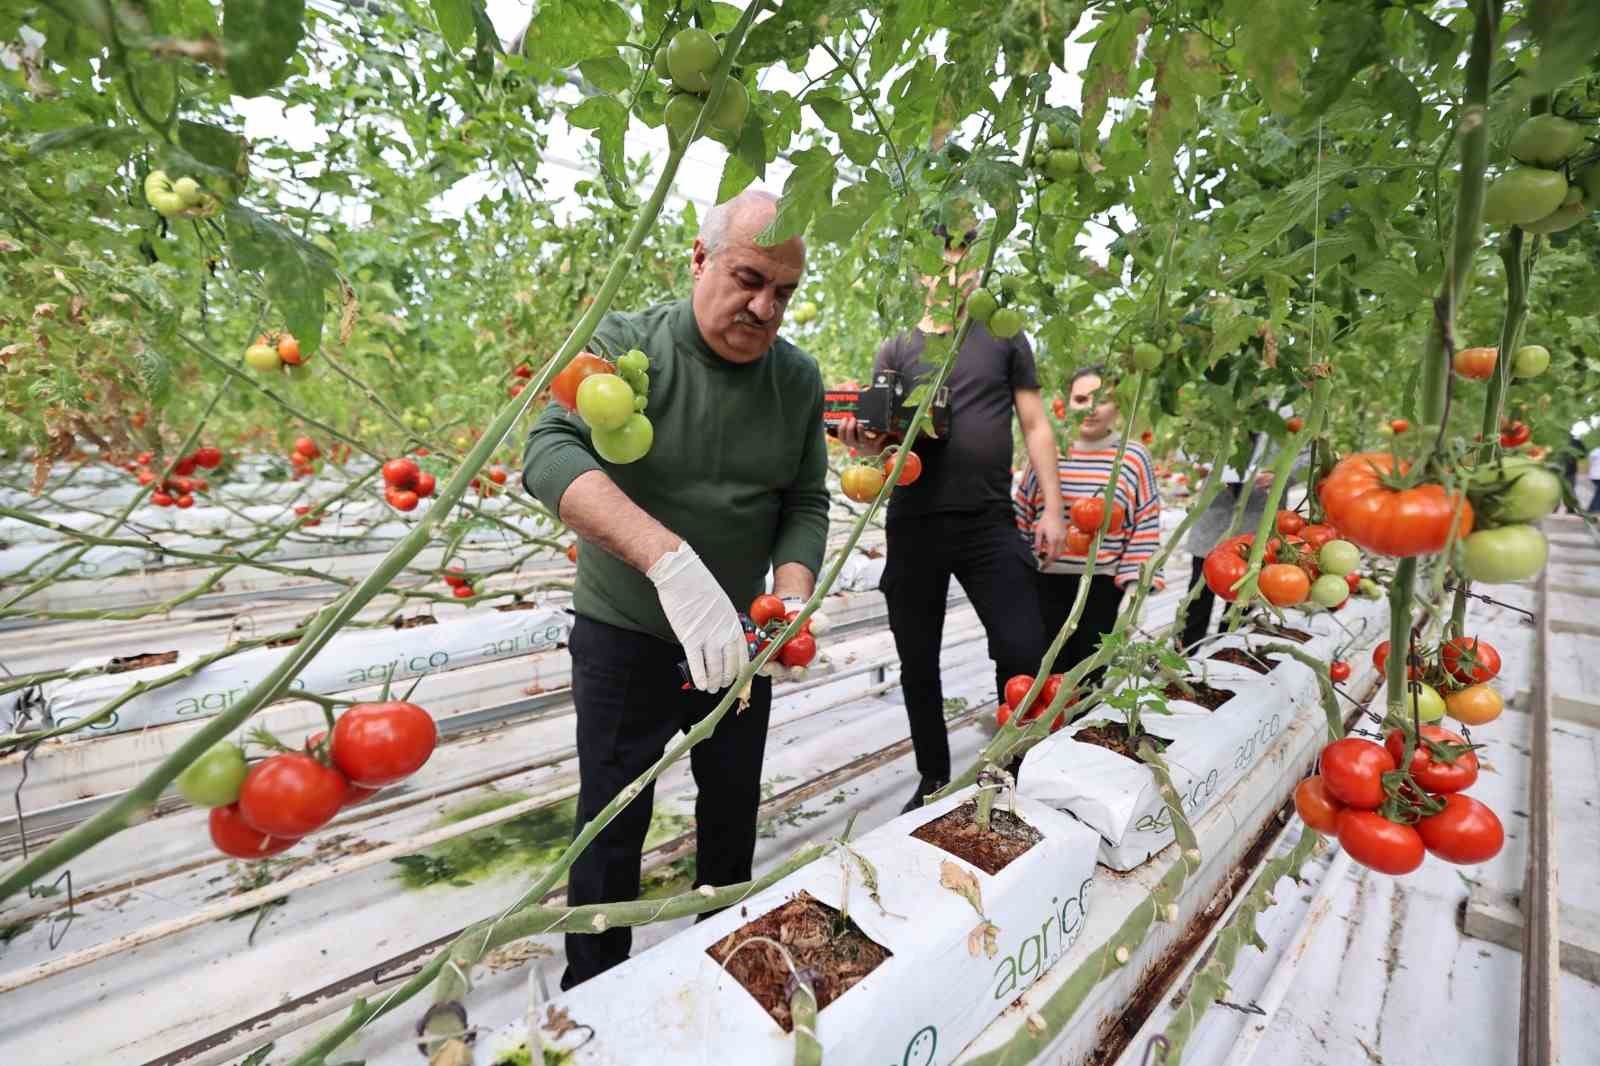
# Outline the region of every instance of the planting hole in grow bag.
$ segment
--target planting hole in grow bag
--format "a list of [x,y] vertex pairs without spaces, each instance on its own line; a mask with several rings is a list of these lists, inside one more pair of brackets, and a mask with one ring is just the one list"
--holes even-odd
[[1270,672],[1271,667],[1261,659],[1242,649],[1236,648],[1224,648],[1209,656],[1210,660],[1225,662],[1247,668],[1264,675]]
[[740,984],[785,1032],[792,1032],[793,1025],[786,988],[791,972],[788,962],[770,943],[758,942],[739,947],[755,936],[782,943],[797,969],[814,971],[813,987],[819,1012],[893,955],[889,950],[866,936],[855,923],[803,890],[784,904],[749,922],[707,948],[706,953],[725,968],[727,974]]
[[1169,700],[1185,700],[1202,706],[1210,710],[1215,710],[1236,695],[1233,691],[1215,688],[1193,678],[1185,678],[1184,681],[1192,691],[1187,693],[1178,682],[1169,683],[1163,690],[1163,695]]
[[1137,754],[1138,740],[1148,739],[1158,752],[1164,751],[1172,741],[1149,733],[1142,733],[1139,738],[1132,737],[1125,723],[1113,722],[1100,722],[1083,728],[1071,735],[1074,741],[1099,746],[1118,753],[1133,761],[1143,763]]
[[147,653],[120,658],[112,658],[104,669],[107,674],[115,674],[157,666],[174,664],[179,656],[177,650],[159,653]]
[[968,862],[991,875],[998,873],[1042,839],[1042,833],[1009,811],[997,807],[991,811],[989,831],[985,832],[978,827],[976,820],[977,805],[975,800],[970,800],[912,831],[910,835]]

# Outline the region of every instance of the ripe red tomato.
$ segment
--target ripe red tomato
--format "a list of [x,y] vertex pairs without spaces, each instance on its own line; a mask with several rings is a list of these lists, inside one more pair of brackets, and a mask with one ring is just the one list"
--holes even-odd
[[1329,664],[1329,676],[1331,681],[1335,683],[1341,683],[1348,680],[1352,673],[1351,665],[1345,660],[1335,660]]
[[431,455],[431,450],[423,445],[413,449],[413,454],[419,457],[425,457]]
[[615,368],[609,361],[587,352],[581,352],[555,377],[550,386],[551,397],[569,411],[576,411],[576,396],[579,385],[590,375],[604,373],[615,373]]
[[499,465],[492,465],[487,472],[488,479],[498,485],[504,485],[508,479],[508,474],[505,468]]
[[[897,486],[907,486],[912,484],[920,478],[923,468],[922,460],[917,452],[913,451],[907,456],[904,466],[896,483]],[[888,448],[884,454],[884,468],[886,472],[891,469],[896,459],[897,448]]]
[[575,542],[567,546],[566,555],[570,563],[576,564],[578,560],[578,547]]
[[[785,627],[799,617],[799,610],[787,611],[783,617],[783,622]],[[811,620],[807,619],[800,628],[799,632],[804,634],[811,635]]]
[[264,833],[282,837],[300,837],[328,822],[338,811],[345,798],[346,779],[339,771],[301,753],[279,753],[253,765],[241,788],[238,804],[240,814],[248,825]]
[[285,332],[280,335],[277,346],[277,352],[283,363],[291,365],[301,365],[302,357],[298,340],[291,334]]
[[1457,637],[1447,642],[1441,649],[1441,662],[1445,670],[1464,684],[1483,683],[1497,676],[1501,668],[1501,658],[1494,646],[1476,637]]
[[1059,420],[1064,420],[1066,417],[1066,409],[1064,399],[1058,396],[1052,400],[1052,411],[1055,417]]
[[1319,775],[1313,775],[1299,782],[1294,793],[1294,800],[1297,812],[1307,826],[1320,833],[1332,835],[1338,832],[1338,816],[1348,808],[1328,791],[1324,779]]
[[771,594],[763,594],[756,597],[752,602],[749,613],[752,622],[759,628],[765,628],[769,622],[783,619],[786,611],[782,601],[778,596]]
[[1371,810],[1381,805],[1385,798],[1381,775],[1395,769],[1395,761],[1384,747],[1371,741],[1354,737],[1346,737],[1332,742],[1324,747],[1319,760],[1320,772],[1330,793],[1341,802],[1353,808]]
[[[1385,486],[1384,479],[1395,472],[1393,457],[1386,453],[1362,453],[1342,460],[1317,489],[1330,518],[1350,541],[1379,554],[1404,557],[1441,552],[1449,536],[1456,508],[1459,504],[1462,516],[1456,528],[1458,541],[1473,531],[1473,507],[1457,494],[1448,494],[1440,484],[1429,484],[1398,490]],[[1407,467],[1402,463],[1399,473],[1404,473]]]
[[173,468],[173,474],[181,476],[187,476],[193,473],[196,467],[196,460],[194,455],[181,457],[175,464]]
[[1305,542],[1309,550],[1318,553],[1325,544],[1340,537],[1338,530],[1334,526],[1324,523],[1306,525],[1298,534]]
[[[1373,664],[1381,675],[1387,676],[1386,666],[1390,651],[1390,642],[1386,640],[1375,647],[1372,656]],[[1422,680],[1423,670],[1417,666],[1408,667],[1408,677],[1412,680]]]
[[137,481],[140,486],[148,485],[154,482],[155,478],[154,472],[147,470],[140,470],[137,475]]
[[1457,374],[1465,378],[1481,381],[1486,380],[1493,375],[1497,359],[1497,348],[1489,347],[1473,347],[1457,350],[1453,360],[1453,366]]
[[1064,678],[1063,674],[1049,674],[1046,679],[1040,695],[1041,702],[1046,705],[1054,702]]
[[436,478],[429,472],[420,472],[417,479],[415,491],[419,498],[427,498],[433,496],[436,489]]
[[1069,555],[1080,556],[1087,556],[1093,541],[1093,534],[1082,530],[1074,526],[1069,526],[1067,534],[1065,550]]
[[1031,675],[1016,675],[1007,680],[1004,689],[1004,702],[1013,708],[1022,707],[1022,702],[1033,683],[1034,679]]
[[[1431,793],[1451,793],[1463,791],[1476,782],[1479,772],[1479,761],[1475,751],[1467,750],[1457,755],[1453,762],[1434,755],[1427,745],[1420,740],[1413,752],[1410,768],[1410,773],[1420,787]],[[1465,740],[1457,734],[1433,724],[1423,724],[1420,733],[1421,739],[1441,745],[1467,746]],[[1398,767],[1404,754],[1405,733],[1399,729],[1394,729],[1386,736],[1385,747]]]
[[354,705],[338,717],[332,735],[331,757],[338,769],[354,783],[367,787],[380,787],[404,779],[427,762],[437,744],[437,727],[431,715],[421,707],[407,701],[392,700],[380,703]]
[[1013,709],[1009,704],[1003,703],[997,707],[996,716],[997,726],[1004,727],[1013,713]]
[[1203,576],[1208,586],[1217,597],[1230,602],[1236,599],[1238,591],[1232,587],[1247,573],[1248,536],[1231,538],[1216,546],[1206,557],[1203,567]]
[[1423,841],[1416,828],[1391,821],[1373,810],[1348,810],[1339,816],[1338,838],[1342,847],[1354,860],[1379,872],[1396,876],[1409,873],[1420,867],[1425,856]]
[[525,364],[516,367],[513,372],[514,376],[519,379],[528,380],[534,376],[534,370],[529,366]]
[[1521,446],[1531,438],[1531,428],[1523,421],[1511,420],[1502,423],[1500,437],[1500,442],[1503,447],[1509,448]]
[[1142,443],[1146,445],[1150,445],[1154,443],[1154,436],[1153,431],[1147,430],[1142,433],[1140,438]]
[[1288,431],[1292,433],[1299,433],[1304,427],[1304,419],[1298,416],[1293,416],[1285,420],[1285,426]]
[[321,453],[317,444],[307,436],[296,437],[292,450],[305,456],[308,461],[319,457]]
[[817,650],[815,638],[810,633],[802,632],[788,640],[779,650],[778,659],[784,665],[791,668],[808,666],[814,658]]
[[396,458],[385,462],[380,471],[385,483],[392,488],[403,490],[416,490],[421,471],[417,464],[409,458]]
[[398,489],[391,487],[385,490],[385,499],[388,504],[395,509],[404,512],[414,511],[418,504],[418,497],[415,491]]
[[471,585],[463,583],[464,584],[453,586],[453,595],[459,599],[466,599],[471,598],[476,594]]
[[1408,420],[1396,418],[1390,421],[1389,425],[1392,432],[1397,435],[1407,432],[1411,426]]
[[1470,865],[1487,861],[1499,853],[1504,843],[1503,825],[1491,808],[1476,799],[1460,794],[1444,795],[1445,810],[1419,820],[1416,830],[1427,850],[1442,860],[1456,864]]
[[214,846],[224,854],[240,859],[258,859],[280,853],[298,842],[296,837],[275,837],[253,828],[246,823],[240,813],[239,807],[236,803],[212,808],[209,813],[209,833]]
[[179,509],[186,509],[192,507],[195,501],[192,495],[185,493],[178,496],[174,502]]
[[[1075,528],[1091,534],[1099,531],[1104,517],[1104,498],[1099,496],[1078,498],[1070,505],[1069,518]],[[1113,505],[1111,522],[1107,532],[1107,536],[1114,536],[1122,529],[1125,516],[1124,509],[1120,503]]]
[[1362,576],[1353,571],[1345,575],[1345,578],[1349,592],[1353,594],[1358,591],[1360,585],[1361,577]]
[[202,446],[194,454],[197,465],[206,469],[214,469],[221,464],[223,456],[221,450],[213,446]]
[[309,514],[311,509],[309,505],[302,504],[301,505],[297,505],[292,509],[297,516],[303,516]]
[[507,392],[508,398],[515,398],[521,395],[525,388],[525,383],[518,382],[508,387]]
[[1276,517],[1275,524],[1278,532],[1286,536],[1300,534],[1306,529],[1308,524],[1303,516],[1291,510],[1280,510]]
[[457,562],[449,565],[444,574],[444,580],[450,587],[455,588],[467,583],[466,573],[461,563]]
[[1297,565],[1280,563],[1264,566],[1258,577],[1258,587],[1269,602],[1277,606],[1291,606],[1304,602],[1309,593],[1311,583],[1306,571]]
[[150,497],[150,502],[154,505],[160,507],[168,507],[173,505],[175,499],[171,495],[165,492],[153,492]]

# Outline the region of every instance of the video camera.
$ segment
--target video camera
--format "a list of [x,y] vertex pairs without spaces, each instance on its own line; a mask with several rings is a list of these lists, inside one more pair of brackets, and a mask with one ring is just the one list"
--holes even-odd
[[[905,401],[910,390],[904,377],[898,371],[882,370],[875,373],[871,386],[866,388],[832,388],[825,390],[823,417],[826,433],[838,437],[839,427],[846,418],[854,417],[863,428],[885,434],[893,440],[903,439],[916,408]],[[940,440],[947,438],[949,426],[949,389],[946,385],[937,391],[929,408],[929,425],[924,427],[922,434]]]

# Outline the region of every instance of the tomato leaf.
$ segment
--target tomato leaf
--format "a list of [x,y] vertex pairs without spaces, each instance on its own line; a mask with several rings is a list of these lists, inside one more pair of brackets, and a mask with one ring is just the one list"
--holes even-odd
[[333,260],[321,249],[311,244],[286,227],[238,203],[228,203],[225,212],[230,247],[237,264],[245,270],[260,270],[265,277],[268,292],[283,315],[286,328],[299,339],[303,352],[314,353],[319,345],[325,308],[324,289],[337,283]]
[[609,95],[595,95],[587,98],[568,112],[567,120],[571,127],[594,130],[600,151],[601,171],[612,199],[621,206],[633,203],[627,187],[624,145],[628,124],[628,113],[621,103]]
[[569,67],[584,59],[605,54],[627,39],[633,28],[631,20],[622,8],[611,0],[549,0],[539,6],[537,13],[528,25],[524,38],[523,49],[525,56],[554,70]]
[[743,190],[753,181],[764,176],[767,160],[763,125],[757,115],[752,113],[746,116],[746,122],[735,150],[729,153],[717,193],[717,203],[725,202]]
[[144,141],[147,137],[141,129],[131,126],[108,126],[97,124],[89,124],[62,129],[51,130],[37,136],[29,142],[28,149],[31,156],[42,156],[52,152],[72,149],[115,150],[122,146]]
[[837,135],[844,153],[851,161],[861,166],[870,166],[878,154],[878,139],[874,136],[854,129],[854,115],[850,107],[831,93],[820,90],[807,95],[804,102],[812,110],[828,129]]
[[608,55],[600,56],[585,60],[578,64],[580,73],[593,85],[604,92],[613,93],[622,93],[631,89],[633,74],[631,68],[615,51]]
[[815,236],[821,241],[844,243],[866,228],[867,221],[878,210],[892,203],[892,192],[888,178],[880,172],[873,170],[866,173],[863,181],[841,188],[832,207],[819,215],[813,229]]
[[[1098,130],[1111,96],[1129,92],[1130,76],[1137,68],[1135,62],[1139,37],[1149,25],[1150,15],[1145,8],[1139,7],[1128,13],[1108,13],[1100,24],[1079,40],[1095,42],[1084,75],[1082,95],[1082,123],[1080,127],[1080,149],[1092,155],[1098,137]],[[1090,167],[1091,173],[1098,169],[1096,165]]]
[[1352,84],[1358,72],[1386,56],[1383,46],[1383,28],[1379,17],[1374,11],[1342,8],[1336,13],[1331,10],[1325,11],[1315,62],[1305,77],[1309,94],[1302,119],[1324,115]]
[[259,96],[282,82],[288,74],[289,63],[296,53],[303,31],[304,0],[224,0],[223,29],[228,74],[237,95],[248,97]]
[[1518,89],[1522,98],[1556,90],[1578,75],[1600,50],[1600,6],[1589,0],[1533,0],[1529,5],[1528,20],[1541,47],[1538,62],[1531,74]]
[[431,0],[431,7],[441,33],[450,51],[456,51],[465,45],[469,37],[473,35],[474,25],[471,0]]
[[1299,73],[1311,34],[1311,16],[1303,0],[1229,0],[1228,13],[1239,27],[1237,42],[1245,56],[1245,67],[1255,87],[1272,111],[1282,114],[1294,114],[1302,104],[1303,94]]
[[178,126],[179,145],[193,158],[235,178],[242,179],[248,175],[248,144],[242,137],[219,127],[196,121],[182,120]]
[[830,205],[836,172],[837,158],[823,147],[814,146],[795,153],[789,158],[794,168],[786,181],[775,219],[756,238],[758,244],[768,246],[777,244],[803,233],[817,213]]

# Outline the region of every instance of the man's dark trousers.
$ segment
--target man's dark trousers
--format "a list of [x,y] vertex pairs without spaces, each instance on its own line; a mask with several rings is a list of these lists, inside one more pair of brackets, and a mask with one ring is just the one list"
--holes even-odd
[[1009,503],[978,512],[938,513],[898,521],[892,514],[887,524],[887,560],[880,587],[886,598],[889,619],[901,665],[901,681],[919,773],[928,780],[949,781],[951,761],[944,715],[940,655],[950,577],[959,580],[987,632],[989,656],[996,662],[996,699],[1002,699],[1007,678],[1037,671],[1044,648],[1035,580],[1036,567],[1028,546],[1017,529]]
[[[687,731],[716,707],[721,695],[684,689],[677,664],[685,658],[678,645],[578,616],[569,640],[580,778],[575,835],[625,787],[656,762],[677,733]],[[771,679],[756,677],[746,709],[731,708],[710,736],[690,750],[691,767],[698,791],[696,803],[696,885],[731,885],[751,879],[762,762],[771,706]],[[639,895],[643,846],[650,823],[654,784],[635,797],[580,855],[570,870],[567,897],[570,905],[634,900]],[[619,926],[597,934],[568,934],[565,939],[567,967],[560,986],[567,989],[626,960],[631,948],[631,929]]]

